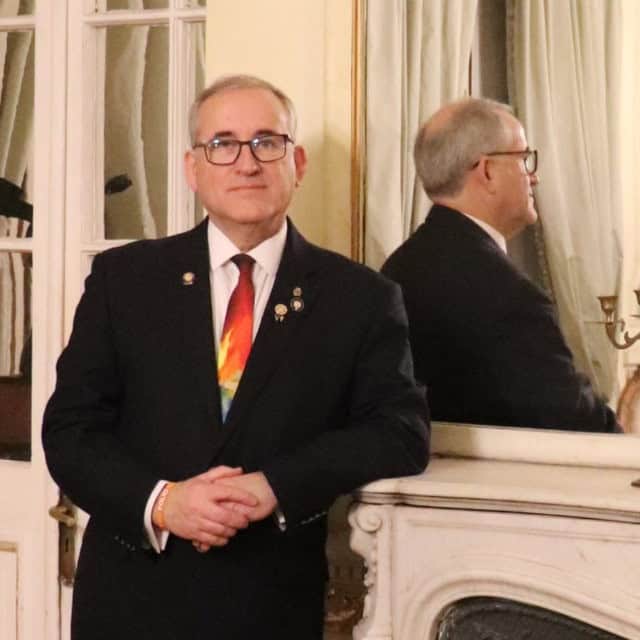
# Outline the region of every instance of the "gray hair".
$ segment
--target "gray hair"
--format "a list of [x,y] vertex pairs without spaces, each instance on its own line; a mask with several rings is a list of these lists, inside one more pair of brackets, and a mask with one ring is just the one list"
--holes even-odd
[[444,108],[452,110],[446,120],[439,111],[422,126],[417,135],[414,147],[414,158],[416,169],[427,195],[432,199],[439,196],[456,196],[463,187],[468,170],[477,162],[482,154],[498,150],[501,145],[507,143],[508,131],[501,115],[505,113],[512,114],[514,110],[510,106],[484,98],[467,98]]
[[263,79],[249,75],[234,74],[220,77],[201,91],[192,104],[189,111],[189,133],[192,146],[198,142],[197,138],[198,120],[199,110],[203,103],[213,96],[229,90],[254,89],[263,89],[269,91],[281,102],[287,113],[291,137],[295,137],[297,119],[294,105],[290,98],[281,90]]

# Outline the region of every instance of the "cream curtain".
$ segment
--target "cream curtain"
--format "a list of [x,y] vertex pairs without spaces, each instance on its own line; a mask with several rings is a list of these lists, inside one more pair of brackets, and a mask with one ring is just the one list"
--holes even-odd
[[424,219],[429,203],[416,177],[412,155],[413,141],[419,125],[444,103],[468,94],[469,78],[469,62],[476,16],[477,0],[370,0],[367,6],[366,85],[367,112],[366,119],[366,194],[364,242],[366,264],[378,269],[385,259]]
[[602,326],[587,322],[601,317],[597,296],[620,291],[625,246],[629,241],[623,229],[622,187],[621,48],[622,18],[621,3],[617,0],[508,0],[507,13],[510,100],[526,129],[530,146],[539,149],[540,156],[537,200],[553,287],[562,327],[579,365],[609,398],[617,392],[621,358],[607,341]]
[[[619,314],[625,318],[638,313],[638,302],[631,290],[640,288],[640,179],[640,122],[638,118],[640,111],[640,75],[638,71],[638,60],[640,60],[640,3],[636,0],[622,0],[623,31],[622,35],[623,58],[621,67],[622,83],[621,109],[619,116],[622,123],[622,204],[624,233],[622,239],[623,255],[621,287],[618,292],[620,296]],[[640,363],[640,342],[622,353],[625,367],[623,380],[633,373],[633,368]],[[640,329],[637,320],[631,326],[631,333],[637,333]]]

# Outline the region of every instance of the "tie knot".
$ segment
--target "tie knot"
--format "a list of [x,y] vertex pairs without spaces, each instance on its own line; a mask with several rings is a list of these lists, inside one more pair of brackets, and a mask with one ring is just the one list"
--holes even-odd
[[255,261],[252,257],[246,254],[235,254],[230,260],[237,266],[241,273],[251,272],[253,265]]

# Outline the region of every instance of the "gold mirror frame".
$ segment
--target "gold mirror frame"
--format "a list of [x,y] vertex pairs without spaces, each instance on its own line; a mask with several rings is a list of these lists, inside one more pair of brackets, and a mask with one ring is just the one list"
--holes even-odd
[[351,169],[351,255],[352,259],[358,262],[363,262],[364,258],[365,168],[366,152],[365,139],[366,117],[366,12],[367,0],[352,0],[353,20],[352,59],[352,86]]

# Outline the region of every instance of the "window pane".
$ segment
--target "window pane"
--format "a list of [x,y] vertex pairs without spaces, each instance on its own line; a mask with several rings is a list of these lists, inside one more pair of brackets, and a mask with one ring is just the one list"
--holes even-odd
[[35,10],[35,4],[36,0],[0,0],[0,17],[10,17],[18,15],[32,15]]
[[25,460],[30,460],[31,390],[31,298],[32,262],[30,254],[0,251],[0,457]]
[[151,238],[166,235],[167,185],[168,29],[164,26],[118,26],[107,28],[106,46],[105,113],[105,238],[110,239],[135,238]]
[[207,0],[184,0],[185,6],[186,7],[188,8],[205,7],[207,6]]
[[22,237],[31,235],[32,209],[23,192],[27,185],[28,167],[31,157],[31,141],[33,125],[33,95],[34,33],[29,31],[0,32],[0,133],[0,214],[3,236]]
[[[191,98],[194,99],[203,89],[205,85],[206,71],[205,67],[206,63],[206,30],[204,21],[203,22],[191,23],[188,27],[188,64],[192,74],[191,79],[193,89]],[[195,200],[193,224],[196,224],[202,220],[205,214],[202,206],[198,198],[194,195]],[[187,118],[185,113],[185,126],[187,126]]]
[[[168,7],[168,0],[106,0],[106,10],[153,9],[160,9]],[[99,4],[104,6],[104,2]]]

